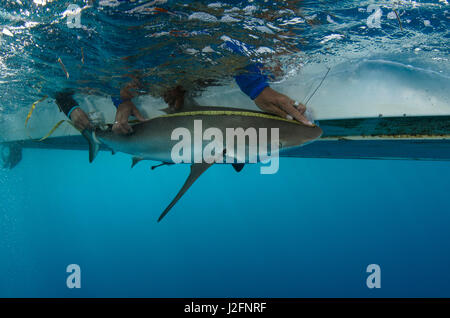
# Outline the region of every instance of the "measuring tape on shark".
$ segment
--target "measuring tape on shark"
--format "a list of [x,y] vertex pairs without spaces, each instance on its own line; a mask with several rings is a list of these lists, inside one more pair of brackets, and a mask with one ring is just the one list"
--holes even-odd
[[244,111],[217,110],[207,110],[203,111],[197,111],[183,112],[171,114],[162,115],[155,118],[164,118],[180,116],[191,116],[202,115],[209,116],[213,115],[217,116],[224,115],[231,115],[238,116],[236,115],[245,116],[258,117],[262,118],[279,120],[294,123],[300,124],[298,121],[291,119],[284,118],[277,116],[269,114],[256,112]]

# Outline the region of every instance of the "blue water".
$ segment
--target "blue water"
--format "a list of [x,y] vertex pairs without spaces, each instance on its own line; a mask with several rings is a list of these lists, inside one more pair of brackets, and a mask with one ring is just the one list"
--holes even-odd
[[[188,171],[188,166],[164,167],[151,171],[145,163],[129,171],[129,159],[126,155],[101,153],[94,164],[89,164],[85,152],[25,150],[23,162],[14,170],[1,174],[1,231],[0,296],[71,296],[227,297],[450,297],[450,216],[448,202],[450,167],[447,163],[404,161],[281,159],[279,172],[274,175],[260,175],[258,166],[246,166],[239,175],[228,166],[214,166],[193,187],[161,223],[156,223],[156,219],[182,183]],[[381,289],[371,290],[366,287],[366,266],[374,263],[380,265],[382,272]],[[82,273],[82,289],[66,288],[66,265],[79,263]]]
[[[332,68],[336,60],[369,57],[379,54],[395,55],[397,61],[408,64],[411,54],[421,58],[422,62],[415,60],[414,64],[441,71],[450,72],[449,51],[449,6],[447,1],[432,0],[412,1],[371,1],[341,0],[319,1],[312,0],[276,1],[194,1],[186,0],[174,2],[159,1],[148,7],[154,1],[144,0],[133,2],[112,0],[92,1],[73,1],[81,10],[79,27],[68,28],[67,10],[68,4],[60,1],[20,0],[21,6],[16,0],[0,4],[1,45],[0,60],[1,114],[16,111],[18,107],[27,107],[44,95],[52,96],[60,90],[70,88],[77,93],[102,96],[117,95],[122,86],[130,81],[130,76],[139,76],[149,94],[156,96],[176,82],[191,90],[202,90],[204,81],[217,85],[226,85],[233,81],[232,76],[250,60],[261,62],[281,81],[285,77],[300,72],[302,65],[313,62],[321,62]],[[244,58],[229,51],[224,44],[223,36],[246,43],[251,49]],[[375,5],[382,13],[378,29],[376,21],[368,20],[377,11],[369,5]],[[62,61],[68,74],[68,79],[57,59]],[[399,15],[403,30],[395,17],[394,8]],[[167,10],[167,13],[148,9],[154,7]],[[222,22],[224,17],[232,18],[232,22]],[[277,54],[266,54],[268,48]]]
[[[450,297],[450,209],[448,193],[450,186],[450,164],[446,162],[310,159],[282,158],[278,174],[261,176],[258,165],[248,165],[238,174],[228,165],[215,165],[201,177],[160,224],[155,221],[179,189],[189,172],[188,165],[167,166],[151,171],[147,162],[130,169],[130,156],[101,152],[95,162],[89,165],[86,151],[38,150],[24,149],[22,162],[12,170],[0,169],[0,297]],[[128,74],[141,70],[153,96],[173,84],[184,68],[183,83],[208,78],[217,85],[228,85],[243,61],[223,49],[221,38],[224,34],[259,47],[271,47],[284,54],[278,57],[253,55],[247,58],[281,67],[285,74],[300,71],[301,65],[319,61],[332,65],[338,61],[385,54],[397,62],[409,64],[408,56],[415,55],[415,66],[449,75],[449,7],[447,1],[399,1],[398,9],[405,31],[400,31],[397,19],[387,18],[394,5],[389,1],[255,1],[249,2],[231,1],[218,8],[207,6],[208,2],[183,1],[157,5],[173,13],[128,15],[122,12],[151,1],[125,2],[118,7],[95,3],[83,10],[82,29],[68,29],[62,13],[68,4],[56,1],[42,5],[22,0],[22,7],[16,1],[0,2],[0,30],[6,28],[0,39],[0,116],[18,113],[42,96],[69,87],[78,93],[105,96],[116,94],[121,85],[129,80]],[[235,24],[188,20],[194,12],[206,12],[220,19],[225,9],[238,8]],[[366,285],[366,266],[379,263],[381,270],[381,289],[369,289]],[[81,289],[66,288],[66,266],[77,263],[81,268]],[[383,9],[382,28],[368,28],[366,7],[375,3]],[[275,28],[287,28],[286,33],[273,35],[256,28],[269,23]],[[203,50],[206,41],[218,55],[186,53],[188,49]],[[299,16],[306,21],[289,28],[281,25]],[[67,80],[56,60],[62,58],[71,77]],[[246,15],[244,8],[253,4],[258,8]],[[72,1],[84,8],[90,1]],[[172,32],[170,36],[155,36],[162,32]],[[81,46],[85,62],[81,68]],[[343,38],[326,38],[337,33]]]

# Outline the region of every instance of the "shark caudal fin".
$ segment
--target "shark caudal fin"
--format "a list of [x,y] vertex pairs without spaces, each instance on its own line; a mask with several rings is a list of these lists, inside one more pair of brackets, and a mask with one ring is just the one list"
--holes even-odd
[[190,173],[182,188],[180,190],[176,196],[166,208],[160,216],[158,220],[159,223],[164,217],[177,202],[192,185],[198,178],[201,174],[205,172],[212,164],[204,163],[199,163],[197,164],[192,164]]
[[81,132],[82,134],[87,140],[89,144],[89,161],[91,164],[97,155],[100,147],[100,143],[96,137],[95,135],[95,131],[90,131],[86,129]]

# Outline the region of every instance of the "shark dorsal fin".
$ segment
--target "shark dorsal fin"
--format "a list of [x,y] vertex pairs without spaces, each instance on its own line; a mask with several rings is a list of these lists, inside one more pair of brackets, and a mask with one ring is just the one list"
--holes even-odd
[[183,186],[180,190],[176,196],[166,208],[160,216],[158,220],[159,223],[164,217],[177,202],[192,185],[198,178],[201,174],[205,172],[212,164],[204,163],[195,163],[191,165],[191,169],[190,173]]

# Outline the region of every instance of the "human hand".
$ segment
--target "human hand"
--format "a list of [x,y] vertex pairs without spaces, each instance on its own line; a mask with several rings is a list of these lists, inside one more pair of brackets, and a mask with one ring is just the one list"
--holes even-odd
[[76,107],[70,114],[70,118],[73,123],[78,130],[82,131],[86,129],[92,130],[93,128],[86,113],[79,107]]
[[163,95],[164,100],[168,105],[170,110],[173,111],[177,111],[181,110],[184,105],[184,97],[186,92],[183,88],[183,87],[179,85],[174,88],[168,89]]
[[128,122],[128,118],[132,115],[136,117],[140,121],[145,121],[145,118],[141,114],[134,104],[131,100],[124,102],[118,106],[115,119],[115,122],[112,128],[113,132],[120,134],[127,134],[132,133],[132,129]]
[[255,104],[262,110],[279,116],[283,118],[293,118],[298,121],[308,126],[314,126],[305,116],[306,106],[300,103],[299,102],[298,107],[293,100],[287,96],[276,91],[269,87],[266,87],[254,100]]

